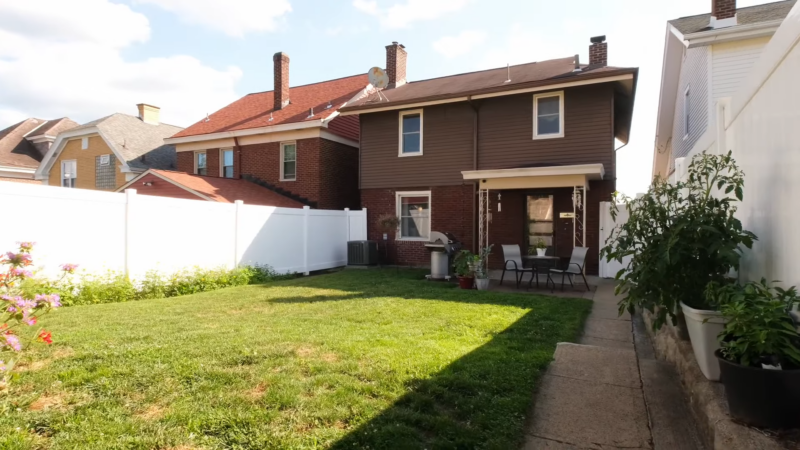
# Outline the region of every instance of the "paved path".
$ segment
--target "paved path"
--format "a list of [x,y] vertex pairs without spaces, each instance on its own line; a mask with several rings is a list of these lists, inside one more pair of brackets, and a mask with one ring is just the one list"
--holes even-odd
[[640,318],[624,314],[621,318],[617,312],[617,299],[613,292],[613,283],[602,279],[593,297],[594,305],[579,344],[560,343],[555,353],[555,359],[543,377],[536,395],[535,406],[527,431],[525,449],[569,450],[574,449],[612,449],[703,450],[691,414],[673,368],[666,362],[656,360],[649,340],[644,331]]

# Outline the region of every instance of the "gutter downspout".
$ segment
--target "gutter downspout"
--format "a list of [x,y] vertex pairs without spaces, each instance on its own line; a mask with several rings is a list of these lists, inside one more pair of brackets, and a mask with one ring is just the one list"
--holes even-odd
[[[474,112],[473,129],[473,169],[475,172],[478,168],[478,136],[479,114],[479,109],[472,100],[472,96],[469,96],[467,100]],[[478,191],[478,184],[473,184],[472,209],[473,226],[472,229],[472,245],[473,251],[478,252],[481,250],[477,248],[477,221],[476,198]]]

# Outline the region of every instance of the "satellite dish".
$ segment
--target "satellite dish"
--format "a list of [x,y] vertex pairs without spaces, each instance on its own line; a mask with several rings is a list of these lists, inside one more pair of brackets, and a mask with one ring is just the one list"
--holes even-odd
[[369,70],[368,75],[368,79],[370,83],[374,88],[379,89],[383,89],[387,87],[389,83],[389,78],[384,70],[378,67],[374,67]]

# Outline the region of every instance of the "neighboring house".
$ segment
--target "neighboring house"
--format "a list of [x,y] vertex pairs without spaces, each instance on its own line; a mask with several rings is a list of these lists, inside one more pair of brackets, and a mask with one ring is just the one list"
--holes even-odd
[[718,101],[733,95],[795,3],[795,0],[778,2],[737,9],[735,0],[711,0],[711,13],[675,19],[667,23],[653,164],[653,176],[669,177],[675,170],[676,162],[694,153],[694,147],[706,147],[715,137]]
[[177,152],[177,167],[179,171],[207,176],[248,179],[314,207],[328,209],[356,208],[360,204],[357,178],[359,134],[358,121],[355,117],[340,118],[338,111],[347,102],[364,91],[368,83],[367,74],[359,75],[289,88],[289,57],[281,52],[273,56],[275,90],[247,95],[175,135],[165,142],[175,145]]
[[59,132],[78,126],[77,123],[67,118],[48,120],[30,118],[25,120],[0,131],[0,181],[10,181],[40,184],[34,178],[35,171]]
[[36,173],[36,179],[42,180],[43,184],[75,188],[103,190],[114,190],[150,168],[175,169],[175,150],[173,146],[164,143],[164,139],[180,131],[181,127],[159,123],[160,111],[158,107],[138,103],[139,117],[116,113],[60,133],[52,147],[43,159]]
[[237,200],[241,200],[246,204],[294,208],[302,208],[305,204],[289,198],[257,184],[241,179],[232,179],[221,177],[200,176],[182,172],[153,169],[149,169],[129,182],[117,189],[117,193],[129,188],[136,189],[138,194],[177,198],[202,200],[226,203],[233,203]]
[[402,223],[395,237],[398,264],[425,265],[431,260],[425,245],[431,231],[450,232],[472,250],[494,243],[492,267],[502,267],[502,244],[519,244],[524,252],[540,238],[548,242],[550,254],[568,258],[574,246],[589,246],[587,273],[598,273],[599,247],[599,203],[610,199],[616,188],[615,139],[624,145],[629,138],[638,69],[608,67],[605,36],[591,39],[589,65],[579,63],[577,56],[412,82],[406,82],[406,49],[397,43],[387,46],[387,71],[389,88],[360,99],[341,109],[342,116],[359,115],[361,131],[360,181],[362,206],[368,209],[369,239],[384,239],[376,225],[379,214],[396,214]]

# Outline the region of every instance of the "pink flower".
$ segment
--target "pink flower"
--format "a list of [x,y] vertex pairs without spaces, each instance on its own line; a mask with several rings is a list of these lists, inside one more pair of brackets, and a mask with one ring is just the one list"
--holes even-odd
[[35,243],[33,242],[29,242],[25,241],[27,242],[18,242],[20,252],[27,253],[31,252]]
[[77,264],[68,263],[66,264],[61,265],[62,270],[67,273],[72,274],[76,271],[75,270],[80,266]]
[[30,326],[32,326],[36,324],[37,322],[37,318],[35,317],[31,317],[27,319],[22,320],[24,321],[23,322]]
[[40,305],[47,303],[52,308],[57,308],[61,306],[60,299],[59,295],[55,294],[51,294],[47,295],[37,294],[34,299],[37,304]]
[[19,268],[15,268],[11,270],[12,275],[13,275],[20,278],[29,278],[33,276],[33,275],[31,271]]
[[25,253],[21,253],[7,252],[5,255],[5,260],[1,261],[0,262],[9,264],[16,267],[21,266],[28,266],[32,264],[32,258],[29,254]]
[[3,372],[7,370],[7,366],[5,364],[3,360],[0,360],[0,372]]
[[8,333],[4,335],[5,341],[6,341],[6,345],[12,349],[17,352],[21,351],[21,344],[18,337],[8,332]]

